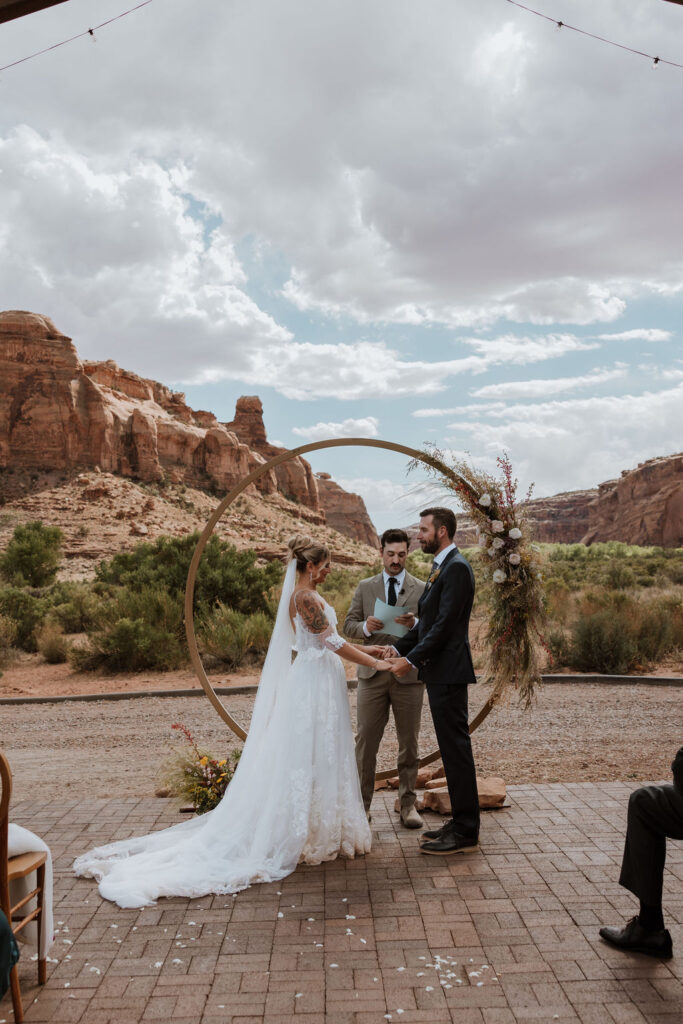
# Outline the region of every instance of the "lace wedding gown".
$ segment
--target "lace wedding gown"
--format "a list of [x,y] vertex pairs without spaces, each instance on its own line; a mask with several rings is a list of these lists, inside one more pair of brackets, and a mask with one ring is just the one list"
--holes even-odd
[[[294,571],[290,564],[272,640],[252,716],[252,723],[238,767],[219,806],[206,814],[161,831],[96,848],[76,859],[75,873],[97,878],[101,895],[123,907],[147,906],[161,896],[196,897],[237,892],[256,882],[272,882],[292,873],[298,863],[317,864],[339,856],[351,858],[370,851],[371,839],[357,773],[345,674],[341,658],[333,652],[344,643],[336,631],[336,613],[325,603],[325,612],[331,627],[323,635],[309,632],[297,612],[295,620],[297,658],[291,663],[292,630],[288,615],[289,597],[293,589]],[[287,665],[281,662],[287,650]]]

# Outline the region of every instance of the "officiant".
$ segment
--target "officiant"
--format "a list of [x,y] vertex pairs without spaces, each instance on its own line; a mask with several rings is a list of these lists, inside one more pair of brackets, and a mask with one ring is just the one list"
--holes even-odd
[[[399,679],[388,671],[374,671],[371,667],[358,665],[356,756],[364,806],[369,819],[374,788],[378,749],[389,717],[390,708],[393,713],[398,741],[398,768],[400,819],[405,828],[423,828],[423,821],[416,808],[416,785],[419,760],[418,741],[425,685],[417,680],[417,669]],[[394,620],[408,630],[416,622],[417,604],[426,584],[405,571],[410,538],[403,529],[388,529],[381,536],[382,573],[360,581],[354,595],[342,630],[350,637],[368,644],[392,645],[396,637],[385,632],[385,622],[375,616],[376,600],[406,610]]]

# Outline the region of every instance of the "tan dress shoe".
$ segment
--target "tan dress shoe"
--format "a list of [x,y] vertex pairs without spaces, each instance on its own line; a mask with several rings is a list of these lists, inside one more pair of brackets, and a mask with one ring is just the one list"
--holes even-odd
[[424,827],[424,822],[414,805],[409,808],[401,810],[400,819],[403,826],[412,829],[419,829]]

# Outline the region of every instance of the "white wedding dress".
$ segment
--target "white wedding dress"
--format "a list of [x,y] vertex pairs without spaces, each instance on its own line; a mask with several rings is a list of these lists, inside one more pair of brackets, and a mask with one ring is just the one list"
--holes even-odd
[[[212,811],[161,831],[96,848],[75,859],[75,873],[97,878],[102,896],[124,908],[150,905],[160,896],[196,897],[237,892],[256,882],[273,882],[293,872],[298,863],[317,864],[339,856],[351,858],[370,851],[371,835],[364,809],[357,772],[345,674],[341,658],[333,652],[344,643],[336,631],[336,615],[327,603],[324,608],[330,627],[322,635],[309,632],[297,612],[294,635],[289,617],[289,604],[295,581],[295,562],[289,564],[274,630],[256,698],[250,730],[237,769],[219,806]],[[297,658],[291,663],[292,642],[296,639]]]

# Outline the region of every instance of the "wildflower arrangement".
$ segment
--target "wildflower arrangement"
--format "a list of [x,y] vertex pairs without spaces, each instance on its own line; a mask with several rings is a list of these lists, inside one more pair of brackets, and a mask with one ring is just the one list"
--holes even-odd
[[163,772],[165,781],[172,794],[185,802],[191,802],[197,814],[202,814],[216,807],[220,802],[233,775],[240,756],[241,751],[235,751],[226,758],[219,760],[200,750],[190,730],[182,723],[174,723],[171,728],[185,740],[187,745],[182,750],[176,749],[170,761],[166,764]]
[[506,454],[496,460],[501,472],[500,478],[476,470],[467,463],[456,461],[448,463],[446,455],[434,446],[428,446],[424,459],[411,463],[411,469],[424,465],[448,490],[455,492],[461,505],[473,519],[478,539],[478,557],[486,584],[489,611],[485,673],[485,681],[492,686],[491,700],[494,704],[514,687],[526,707],[532,702],[535,688],[540,682],[539,645],[548,651],[541,629],[544,619],[543,587],[539,548],[531,542],[531,531],[523,510],[531,495],[531,487],[522,503],[516,497],[518,482],[513,476],[511,463]]

